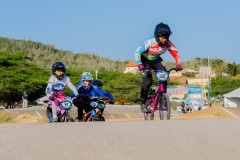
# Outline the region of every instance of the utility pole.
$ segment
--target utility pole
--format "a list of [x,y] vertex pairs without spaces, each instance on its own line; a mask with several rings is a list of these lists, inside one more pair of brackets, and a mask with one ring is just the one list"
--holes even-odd
[[210,102],[210,74],[208,77],[208,102]]
[[209,64],[209,54],[208,57],[208,65],[207,70],[208,84],[208,101],[210,104],[210,75],[209,71],[210,73]]
[[96,81],[97,79],[98,70],[95,70],[96,75],[95,77]]
[[208,68],[209,66],[209,54],[208,56]]

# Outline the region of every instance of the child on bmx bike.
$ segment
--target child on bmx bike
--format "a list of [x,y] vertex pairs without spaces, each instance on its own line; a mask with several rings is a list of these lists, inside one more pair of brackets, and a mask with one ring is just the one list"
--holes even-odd
[[57,107],[60,106],[60,101],[65,100],[64,89],[65,91],[66,86],[67,86],[74,92],[77,97],[78,95],[78,93],[75,86],[72,84],[68,76],[65,75],[66,68],[64,64],[61,62],[55,62],[52,66],[52,74],[48,81],[48,84],[46,89],[46,93],[48,98],[52,105],[52,108],[53,122],[57,122],[58,121],[57,114]]
[[[159,56],[164,53],[168,50],[175,59],[176,63],[176,68],[177,70],[181,70],[183,69],[180,62],[180,56],[177,50],[170,40],[169,39],[169,38],[172,33],[168,25],[163,23],[159,23],[155,28],[154,36],[149,39],[146,40],[142,45],[138,47],[134,54],[135,55],[135,59],[138,65],[138,68],[142,77],[142,84],[140,102],[140,107],[142,112],[144,113],[149,112],[145,104],[147,100],[149,89],[152,83],[152,75],[151,70],[166,70],[166,68],[160,63],[164,60]],[[167,82],[165,82],[164,84],[165,92],[167,87]]]
[[72,93],[71,97],[73,98],[73,103],[78,109],[78,118],[77,116],[78,122],[82,122],[83,120],[83,110],[87,113],[91,111],[92,110],[92,106],[90,105],[91,99],[97,98],[100,97],[105,98],[105,94],[104,93],[101,89],[96,87],[91,84],[93,80],[93,77],[91,73],[87,72],[83,72],[81,76],[80,77],[80,84],[77,85],[77,91],[79,95],[79,97],[74,96],[77,94],[73,93]]

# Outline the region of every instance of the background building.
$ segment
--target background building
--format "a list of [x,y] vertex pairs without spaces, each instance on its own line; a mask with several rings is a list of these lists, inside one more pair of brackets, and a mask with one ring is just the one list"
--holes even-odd
[[138,66],[136,62],[134,61],[133,61],[129,62],[129,63],[125,65],[125,69],[123,73],[132,73],[136,74],[138,71]]

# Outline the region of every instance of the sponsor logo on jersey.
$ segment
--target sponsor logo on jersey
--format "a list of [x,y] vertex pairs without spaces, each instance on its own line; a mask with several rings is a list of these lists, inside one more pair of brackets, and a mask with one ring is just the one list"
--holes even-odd
[[53,90],[58,91],[60,91],[64,89],[65,87],[66,86],[62,83],[57,83],[53,85]]
[[164,49],[162,48],[158,45],[153,45],[155,46],[152,46],[149,48],[148,49],[146,52],[150,54],[156,54],[165,52],[166,51],[165,47]]

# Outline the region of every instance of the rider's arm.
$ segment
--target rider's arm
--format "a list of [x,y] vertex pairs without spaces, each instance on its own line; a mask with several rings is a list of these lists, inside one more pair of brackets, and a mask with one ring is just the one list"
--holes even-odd
[[69,78],[67,78],[67,83],[68,87],[72,90],[75,96],[78,95],[79,95],[77,89],[76,88],[71,82]]
[[93,90],[96,94],[97,92],[97,95],[103,98],[106,97],[104,93],[101,89],[94,86],[92,86],[93,88]]
[[153,38],[149,39],[145,41],[144,42],[143,44],[139,46],[135,52],[134,51],[135,60],[137,63],[138,64],[142,64],[141,57],[142,54],[149,48],[152,43],[153,40],[151,39]]
[[167,46],[167,48],[171,54],[174,58],[176,62],[176,65],[180,65],[180,56],[176,48],[171,42],[172,41],[168,41]]
[[48,84],[46,88],[46,91],[45,91],[48,98],[52,95],[52,86],[53,78],[52,75],[48,81]]
[[114,101],[114,98],[111,93],[104,91],[103,91],[106,97],[108,97],[110,101]]

